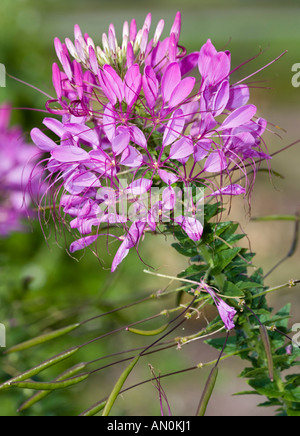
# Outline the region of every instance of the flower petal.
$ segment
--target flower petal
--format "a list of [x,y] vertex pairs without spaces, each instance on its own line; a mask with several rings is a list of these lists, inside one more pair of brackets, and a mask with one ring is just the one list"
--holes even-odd
[[226,169],[227,167],[227,163],[225,155],[222,150],[218,150],[213,152],[208,156],[208,157],[204,166],[204,167],[203,171],[212,172],[220,172]]
[[57,144],[52,140],[45,135],[40,129],[36,128],[33,128],[31,132],[31,137],[33,141],[37,146],[39,148],[43,151],[44,151],[48,152],[57,148]]
[[163,138],[163,142],[162,142],[164,147],[170,144],[176,140],[179,137],[183,130],[185,124],[185,120],[181,109],[177,109],[173,114],[168,123],[165,130]]
[[237,184],[232,184],[222,188],[219,190],[215,191],[211,194],[209,196],[228,195],[238,195],[245,194],[246,192],[245,188]]
[[125,100],[128,105],[129,108],[131,108],[138,98],[141,90],[142,82],[142,77],[140,73],[139,67],[137,64],[133,65],[128,69],[124,79]]
[[97,240],[98,236],[96,235],[92,235],[80,239],[76,241],[71,244],[69,249],[70,253],[73,253],[79,250],[81,250],[87,247]]
[[62,147],[56,147],[56,148],[52,150],[52,155],[57,161],[62,163],[81,162],[89,160],[90,158],[89,154],[84,150],[78,147],[72,146],[66,146]]
[[200,222],[200,221],[195,218],[191,217],[179,216],[174,219],[174,221],[182,227],[182,228],[193,241],[197,241],[201,239],[203,231],[203,226]]
[[173,91],[170,98],[169,103],[169,107],[172,108],[178,105],[189,96],[194,87],[196,79],[192,77],[187,77],[180,82]]
[[177,176],[173,173],[160,169],[159,168],[158,173],[160,177],[166,184],[171,185],[179,180],[179,177]]
[[130,139],[130,137],[129,133],[122,133],[118,135],[112,140],[112,149],[114,153],[116,156],[120,154],[128,147]]
[[222,124],[217,130],[221,130],[234,128],[239,126],[245,124],[250,121],[253,116],[255,115],[256,111],[257,110],[255,105],[250,104],[242,107],[235,110],[226,118]]
[[194,147],[192,141],[188,138],[182,137],[171,146],[169,157],[172,159],[183,159],[191,155],[194,151]]
[[179,83],[181,79],[181,74],[179,65],[175,62],[169,64],[163,76],[162,80],[161,89],[164,102],[168,102],[174,90]]

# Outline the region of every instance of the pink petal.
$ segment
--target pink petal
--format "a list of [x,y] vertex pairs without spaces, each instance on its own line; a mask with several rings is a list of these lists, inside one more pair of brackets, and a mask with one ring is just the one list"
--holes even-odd
[[151,188],[152,182],[152,181],[147,179],[141,178],[143,179],[138,179],[133,182],[126,188],[126,192],[127,192],[132,195],[141,195],[145,193]]
[[170,185],[168,188],[164,189],[163,194],[162,192],[163,207],[168,210],[172,210],[175,208],[176,200],[176,194],[174,190]]
[[202,77],[206,78],[211,72],[211,61],[213,58],[217,53],[217,51],[213,45],[210,39],[208,39],[208,40],[202,47],[199,52],[198,65],[199,71]]
[[170,172],[160,169],[159,168],[158,173],[160,177],[166,184],[171,185],[179,180],[179,177],[178,177],[174,174]]
[[213,85],[217,84],[226,78],[227,78],[230,72],[230,59],[229,52],[220,52],[213,58],[212,65],[212,69],[211,76],[210,80]]
[[128,254],[129,253],[129,249],[132,248],[137,245],[140,239],[141,238],[146,225],[146,223],[138,222],[134,222],[131,227],[125,239],[119,248],[115,256],[112,264],[111,271],[114,272],[118,266],[124,259]]
[[83,74],[81,66],[76,60],[73,61],[74,75],[74,79],[76,86],[77,93],[80,100],[83,98]]
[[194,52],[189,54],[182,59],[179,64],[181,72],[182,77],[183,76],[188,73],[197,66],[199,56],[199,52]]
[[200,140],[199,142],[195,144],[194,151],[194,158],[195,162],[199,162],[200,161],[206,157],[211,148],[211,141],[209,140]]
[[89,46],[89,57],[91,69],[92,69],[93,73],[97,76],[99,68],[99,66],[96,54],[94,48],[91,46]]
[[178,40],[180,35],[181,29],[181,12],[178,11],[176,14],[173,25],[172,26],[170,33],[174,33],[176,37],[177,42]]
[[130,129],[131,136],[131,140],[136,144],[140,146],[145,149],[147,148],[147,141],[143,132],[136,126],[131,126]]
[[109,140],[112,141],[116,134],[116,126],[115,113],[113,108],[112,105],[108,104],[105,108],[103,116],[103,128],[106,135]]
[[175,62],[177,53],[177,42],[175,34],[171,32],[169,40],[168,57],[169,62]]
[[247,85],[238,85],[230,88],[229,98],[227,106],[227,109],[232,110],[233,110],[242,106],[246,105],[248,102],[250,97],[250,93],[249,89]]
[[31,132],[31,137],[34,143],[43,151],[49,152],[50,151],[56,148],[57,148],[57,144],[52,140],[45,135],[40,129],[36,128],[33,128]]
[[144,74],[142,80],[143,84],[143,88],[148,107],[151,109],[155,106],[157,100],[158,92],[158,83],[155,72],[154,71],[148,64],[145,68]]
[[217,91],[214,98],[213,103],[214,116],[218,116],[219,115],[223,112],[227,104],[229,96],[229,82],[226,80],[222,82]]
[[257,110],[255,105],[250,104],[237,109],[232,112],[225,120],[222,124],[217,130],[221,130],[234,128],[239,126],[245,124],[250,121],[253,116],[255,115],[256,111]]
[[143,157],[134,147],[130,146],[128,146],[124,151],[122,155],[120,163],[126,166],[135,168],[140,166],[143,162]]
[[87,247],[97,240],[98,236],[97,235],[93,235],[91,236],[85,237],[78,240],[74,242],[70,245],[70,253],[73,253],[79,250],[81,250]]
[[187,138],[183,137],[182,137],[171,146],[169,157],[172,159],[183,159],[191,155],[194,151],[194,147],[192,141]]
[[210,294],[214,301],[216,305],[219,312],[219,314],[227,330],[232,330],[235,326],[233,322],[233,319],[237,312],[234,308],[230,306],[221,299],[216,292],[207,286],[205,286],[206,291]]
[[195,82],[196,79],[192,77],[188,77],[184,79],[176,86],[176,87],[172,93],[169,102],[169,106],[170,108],[174,107],[179,104],[188,97],[192,90],[193,90]]
[[139,66],[137,64],[133,65],[128,69],[124,79],[125,89],[125,99],[130,109],[132,106],[136,101],[139,96],[141,90],[142,82],[142,77],[139,70]]
[[85,125],[73,123],[66,123],[65,125],[65,129],[74,136],[75,140],[77,137],[82,140],[90,144],[91,145],[98,146],[99,144],[99,140],[98,133],[92,128]]
[[59,38],[55,37],[54,41],[54,45],[56,53],[57,56],[60,61],[61,63],[62,61],[61,54],[63,51],[63,47],[61,42]]
[[55,89],[57,96],[58,99],[61,99],[62,95],[61,75],[58,65],[55,63],[53,63],[52,70],[52,77],[53,85]]
[[218,172],[222,171],[227,168],[227,164],[225,154],[220,150],[211,153],[208,157],[204,166],[204,167],[203,171],[212,172]]
[[89,160],[90,158],[89,154],[84,150],[78,147],[73,146],[66,146],[64,147],[56,147],[56,148],[52,150],[52,156],[59,162],[65,163],[74,162],[80,162]]
[[203,231],[203,227],[201,223],[196,218],[190,217],[180,216],[174,219],[174,221],[182,227],[182,228],[187,234],[191,240],[196,241],[200,240],[202,236]]
[[118,135],[112,140],[112,149],[116,156],[120,154],[128,147],[130,139],[130,137],[129,133],[122,133]]
[[73,185],[77,186],[88,187],[100,187],[101,185],[99,180],[94,174],[90,172],[87,172],[73,178]]
[[220,189],[220,190],[214,192],[209,196],[228,195],[238,195],[245,194],[246,190],[241,186],[237,184],[233,184],[229,185]]
[[185,121],[182,110],[180,109],[179,109],[174,112],[167,125],[164,133],[163,140],[163,145],[164,147],[170,144],[176,140],[180,135],[182,132],[184,127]]
[[174,90],[179,83],[181,79],[181,75],[180,68],[178,64],[174,62],[174,63],[169,64],[163,76],[162,81],[161,88],[163,99],[163,100],[167,102],[170,98]]
[[209,85],[216,85],[227,77],[230,71],[230,58],[228,52],[217,52],[210,39],[203,46],[200,51],[199,55],[198,64],[199,71],[204,81],[207,77]]
[[103,92],[108,99],[111,104],[114,105],[116,104],[117,98],[115,93],[103,71],[102,72],[100,68],[98,71],[98,76],[99,82]]
[[57,135],[57,136],[62,137],[65,132],[65,129],[63,123],[62,124],[59,120],[52,118],[46,118],[43,120],[43,124],[49,129]]
[[123,83],[121,79],[114,69],[109,65],[104,65],[103,70],[104,75],[111,88],[115,94],[120,103],[121,102],[122,102],[124,98],[124,87]]

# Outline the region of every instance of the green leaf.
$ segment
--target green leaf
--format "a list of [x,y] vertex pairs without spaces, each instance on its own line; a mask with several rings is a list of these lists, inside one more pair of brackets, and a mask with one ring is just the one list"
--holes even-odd
[[296,410],[292,409],[288,408],[290,409],[287,409],[287,415],[290,416],[300,416],[300,410]]
[[244,293],[238,286],[231,282],[227,280],[226,282],[225,280],[224,286],[222,292],[223,293],[227,296],[231,296],[243,298],[244,297]]
[[[224,353],[228,353],[229,354],[234,352],[238,349],[237,346],[237,340],[235,336],[232,336],[227,339],[226,347],[225,345]],[[204,342],[207,343],[207,344],[220,351],[223,349],[224,343],[226,339],[227,338],[217,338],[215,339],[209,339]]]
[[188,248],[185,247],[180,244],[176,243],[175,243],[171,245],[173,246],[171,247],[175,248],[176,251],[185,256],[190,257],[196,256],[198,252],[196,247],[192,247]]
[[300,404],[300,387],[295,387],[290,385],[286,387],[285,388],[284,395],[284,399],[288,401],[295,402],[299,402]]
[[216,254],[214,258],[214,262],[215,268],[211,271],[212,275],[215,275],[221,273],[231,262],[237,255],[241,250],[241,248],[233,248],[231,249],[227,249],[221,252]]
[[267,375],[267,369],[265,368],[255,368],[251,367],[253,368],[245,368],[241,373],[239,376],[239,377],[250,378],[262,377]]
[[257,407],[268,407],[281,406],[282,404],[278,399],[274,399],[274,398],[270,400],[263,403],[258,404]]
[[279,390],[274,382],[271,382],[269,378],[258,378],[254,380],[249,380],[248,383],[252,388],[256,390],[259,394],[267,396],[269,398],[279,398],[283,397],[283,393]]

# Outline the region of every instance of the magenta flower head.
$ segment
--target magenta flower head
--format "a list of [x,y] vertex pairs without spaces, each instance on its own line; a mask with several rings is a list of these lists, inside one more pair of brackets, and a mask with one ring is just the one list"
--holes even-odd
[[[3,104],[0,108],[0,204],[0,236],[8,236],[11,232],[25,230],[21,221],[30,214],[28,207],[30,203],[30,196],[27,188],[28,184],[32,177],[32,173],[36,162],[37,151],[35,147],[26,143],[23,138],[22,131],[18,128],[10,128],[9,125],[11,114],[11,107],[7,104]],[[32,192],[37,193],[38,186],[37,183],[32,183]]]
[[[42,130],[35,128],[30,132],[34,143],[47,155],[48,163],[49,199],[59,199],[59,210],[70,219],[70,227],[78,231],[79,237],[70,247],[71,252],[85,248],[96,241],[104,228],[109,229],[109,235],[120,240],[121,245],[113,262],[114,271],[132,248],[137,248],[145,233],[168,223],[180,228],[194,241],[200,241],[203,231],[202,217],[204,200],[208,198],[220,200],[225,196],[245,195],[251,187],[246,168],[249,164],[255,175],[255,160],[270,159],[261,147],[261,136],[267,125],[266,120],[256,117],[256,107],[249,103],[248,85],[231,83],[231,57],[228,51],[218,52],[209,39],[198,52],[188,53],[179,43],[182,17],[178,11],[169,34],[163,39],[164,20],[158,23],[152,38],[150,32],[151,14],[147,15],[142,28],[138,30],[135,20],[124,23],[122,41],[118,43],[114,26],[110,24],[108,34],[103,33],[102,44],[97,46],[88,34],[83,34],[76,24],[74,43],[68,37],[63,43],[56,37],[55,47],[59,62],[53,65],[53,82],[57,97],[46,104],[50,116],[44,119],[44,126],[57,136],[57,140],[50,139]],[[231,182],[236,171],[245,182],[243,186]],[[123,236],[111,231],[116,227],[123,229]],[[202,188],[196,195],[192,188]]]

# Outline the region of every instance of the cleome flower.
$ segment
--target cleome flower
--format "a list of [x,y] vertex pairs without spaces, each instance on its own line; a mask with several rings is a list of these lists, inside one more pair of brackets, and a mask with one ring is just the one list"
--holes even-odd
[[[147,15],[143,27],[138,31],[135,20],[124,23],[122,44],[118,43],[113,24],[109,26],[108,34],[103,34],[101,48],[76,25],[74,42],[67,38],[64,43],[55,38],[55,47],[59,62],[53,65],[53,82],[57,99],[48,101],[46,106],[51,116],[44,119],[44,126],[57,136],[57,140],[50,139],[40,128],[34,128],[31,133],[32,139],[39,149],[46,153],[49,189],[48,193],[51,200],[58,199],[60,212],[71,218],[70,227],[77,230],[81,236],[70,247],[71,252],[85,248],[96,241],[104,229],[123,228],[124,234],[120,236],[109,231],[109,235],[122,241],[113,263],[112,270],[116,269],[132,247],[137,248],[146,231],[153,231],[166,223],[178,226],[195,242],[201,239],[203,228],[200,217],[205,199],[214,197],[220,200],[224,196],[245,195],[251,188],[246,167],[251,166],[255,177],[256,161],[270,158],[261,145],[261,136],[268,125],[264,119],[256,117],[256,107],[249,103],[250,94],[247,85],[230,83],[231,69],[231,57],[228,51],[218,52],[209,39],[198,52],[188,53],[179,43],[182,17],[178,11],[169,35],[161,40],[164,27],[163,19],[158,23],[152,39],[150,39],[151,14]],[[232,182],[232,177],[237,171],[244,182],[243,186]]]
[[0,236],[8,236],[11,232],[25,230],[22,221],[30,213],[28,207],[30,203],[30,194],[27,189],[29,183],[32,179],[31,188],[31,194],[37,194],[39,187],[36,180],[32,178],[32,173],[37,160],[37,151],[35,147],[26,143],[19,128],[10,128],[9,125],[11,114],[11,108],[9,104],[3,104],[0,107],[0,200]]

